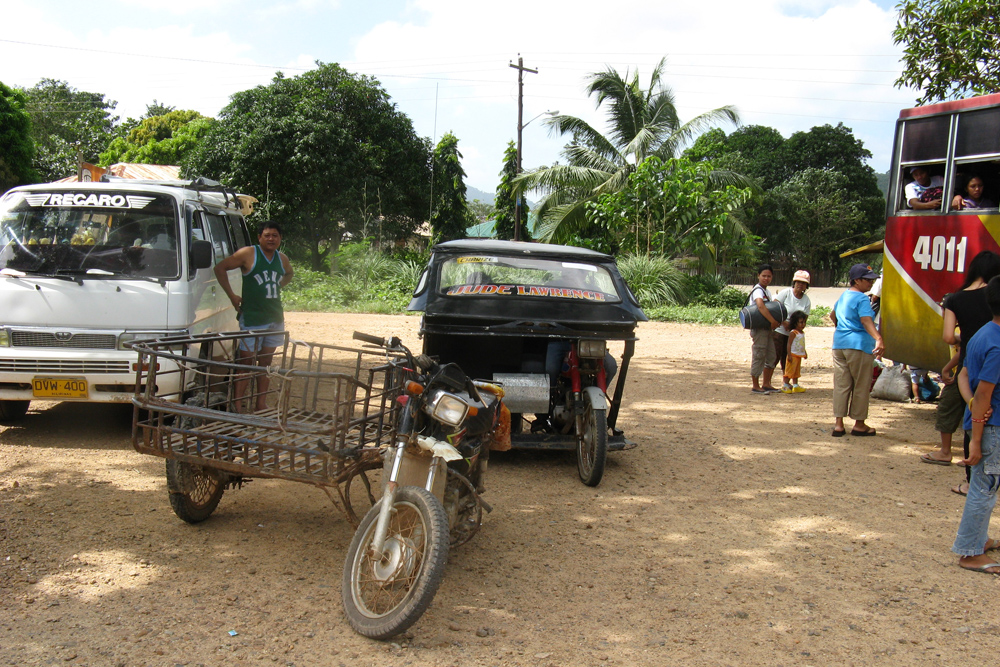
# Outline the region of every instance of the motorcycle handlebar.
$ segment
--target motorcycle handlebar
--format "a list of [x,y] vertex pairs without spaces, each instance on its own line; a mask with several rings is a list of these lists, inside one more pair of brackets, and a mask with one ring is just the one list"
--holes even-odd
[[386,347],[386,342],[384,338],[356,331],[353,334],[353,339],[359,340],[383,347]]

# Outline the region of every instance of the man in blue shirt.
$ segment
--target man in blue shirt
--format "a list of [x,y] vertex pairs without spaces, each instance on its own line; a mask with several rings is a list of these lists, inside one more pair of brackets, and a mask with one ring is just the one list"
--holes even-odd
[[1000,541],[988,538],[988,529],[1000,481],[1000,382],[1000,276],[991,279],[986,288],[986,299],[993,317],[992,321],[983,326],[970,340],[966,348],[966,364],[959,377],[960,387],[970,406],[965,415],[965,429],[972,432],[968,458],[962,462],[971,468],[969,489],[956,539],[951,550],[960,556],[959,565],[964,569],[991,574],[1000,574],[1000,564],[984,553],[1000,547]]

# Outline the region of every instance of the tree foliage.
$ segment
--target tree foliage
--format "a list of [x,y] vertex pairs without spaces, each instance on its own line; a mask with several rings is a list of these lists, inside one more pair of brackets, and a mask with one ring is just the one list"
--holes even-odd
[[731,186],[718,187],[712,180],[713,166],[705,161],[693,162],[686,158],[670,158],[664,162],[654,155],[644,160],[628,178],[626,186],[617,192],[601,195],[596,202],[587,204],[591,219],[606,231],[606,236],[618,242],[618,247],[607,250],[670,257],[693,255],[699,257],[703,269],[714,270],[716,262],[728,255],[732,258],[751,245],[753,240],[734,213],[752,197],[753,189]]
[[337,65],[318,63],[316,69],[289,79],[279,72],[269,84],[235,94],[207,135],[181,164],[185,176],[202,175],[217,179],[262,200],[256,209],[287,224],[284,237],[293,248],[306,249],[313,267],[319,271],[348,235],[358,239],[372,237],[384,241],[408,237],[427,213],[430,148],[415,132],[410,119],[400,112],[376,79],[351,73]]
[[483,223],[494,219],[495,215],[495,209],[494,205],[475,199],[470,199],[467,204],[470,214],[476,223]]
[[[884,196],[878,186],[877,176],[867,162],[871,154],[849,128],[840,123],[835,126],[827,124],[792,134],[786,141],[775,129],[761,126],[745,126],[727,136],[719,129],[701,136],[685,154],[694,160],[708,159],[717,167],[733,170],[758,180],[764,188],[762,196],[749,202],[743,211],[749,231],[761,238],[763,250],[771,261],[789,257],[801,265],[803,253],[809,254],[808,237],[797,233],[798,228],[812,224],[796,218],[796,211],[804,213],[803,209],[789,208],[786,201],[787,189],[777,189],[807,170],[831,171],[844,177],[838,181],[836,189],[845,200],[851,202],[854,210],[862,215],[861,229],[867,230],[869,236],[874,235],[884,222],[885,204]],[[856,230],[844,226],[838,252],[848,249]],[[827,190],[832,189],[829,178],[824,183]]]
[[[543,168],[521,175],[516,181],[517,192],[537,190],[545,193],[536,210],[539,221],[537,231],[543,240],[564,240],[586,229],[586,204],[605,194],[612,194],[624,188],[631,173],[648,157],[655,156],[665,160],[676,156],[679,150],[701,132],[719,122],[739,123],[734,107],[726,106],[704,113],[689,121],[682,122],[677,112],[674,93],[661,80],[665,60],[661,60],[652,72],[647,89],[640,85],[638,71],[624,76],[612,68],[588,76],[587,94],[595,98],[597,106],[605,108],[609,129],[607,136],[575,116],[559,115],[544,121],[556,133],[573,137],[562,153],[567,163]],[[713,174],[713,179],[719,181],[724,175]]]
[[847,176],[832,169],[807,168],[793,175],[791,179],[773,190],[769,201],[786,230],[786,244],[793,250],[796,263],[815,271],[837,269],[841,263],[839,255],[845,250],[868,242],[872,230],[871,225],[867,223],[865,213],[850,194],[851,184]]
[[1000,6],[996,2],[983,0],[903,0],[896,5],[898,13],[897,24],[893,32],[894,44],[904,44],[903,71],[894,84],[898,88],[908,87],[920,91],[917,104],[997,92],[1000,88],[1000,58],[997,53],[1000,40]]
[[[500,173],[500,183],[496,190],[495,201],[495,230],[497,239],[506,240],[513,240],[515,233],[516,199],[519,195],[515,192],[514,181],[517,176],[517,153],[516,146],[513,141],[509,141],[504,153],[504,160],[503,167]],[[529,217],[529,207],[525,199],[521,206],[521,222],[520,239],[524,241],[532,241],[528,223]]]
[[46,78],[25,92],[28,98],[27,110],[31,117],[33,137],[36,149],[34,166],[42,180],[51,181],[77,173],[79,160],[96,163],[118,121],[118,117],[111,114],[118,102],[105,99],[103,94],[80,91],[72,87],[66,82]]
[[449,131],[442,138],[434,150],[434,180],[433,207],[431,217],[431,224],[435,239],[439,242],[465,238],[467,227],[474,223],[469,211],[466,198],[467,187],[463,181],[466,175],[460,161],[462,156],[458,149],[458,138]]
[[164,115],[145,118],[129,130],[126,135],[117,137],[112,140],[105,151],[101,153],[99,164],[105,166],[121,162],[152,164],[180,165],[189,152],[193,150],[208,133],[214,121],[195,111],[170,111]]
[[27,97],[21,90],[11,88],[0,82],[0,194],[15,186],[33,182],[36,177],[32,164],[34,153],[34,145],[31,134],[31,119],[26,109]]

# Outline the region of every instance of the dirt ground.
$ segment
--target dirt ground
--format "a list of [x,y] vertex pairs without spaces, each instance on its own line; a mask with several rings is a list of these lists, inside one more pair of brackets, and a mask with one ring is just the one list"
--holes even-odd
[[[121,666],[226,665],[543,665],[933,665],[992,661],[1000,653],[999,578],[961,571],[950,549],[964,501],[948,489],[962,479],[962,468],[922,465],[917,456],[934,445],[934,405],[873,402],[870,421],[879,436],[832,438],[830,329],[810,329],[801,394],[760,396],[749,393],[749,337],[737,328],[648,323],[641,325],[619,424],[639,448],[611,454],[603,483],[595,490],[579,483],[573,455],[519,452],[491,458],[486,499],[495,507],[476,539],[451,553],[445,579],[430,609],[408,633],[392,642],[372,642],[353,633],[342,614],[339,581],[351,530],[320,490],[290,482],[256,480],[244,489],[227,491],[216,513],[202,525],[185,525],[169,508],[162,460],[137,454],[130,445],[130,407],[37,402],[22,423],[0,429],[0,664]],[[295,337],[346,344],[352,330],[399,335],[418,347],[416,317],[292,313],[287,322]]]

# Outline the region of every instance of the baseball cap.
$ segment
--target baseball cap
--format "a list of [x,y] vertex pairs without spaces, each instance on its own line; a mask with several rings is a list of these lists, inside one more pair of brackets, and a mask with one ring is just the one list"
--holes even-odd
[[878,276],[869,265],[860,263],[852,266],[849,272],[849,281],[852,282],[859,279],[865,279],[876,280]]
[[806,283],[808,286],[810,283],[810,275],[808,271],[802,270],[797,270],[794,274],[792,282],[800,281]]

